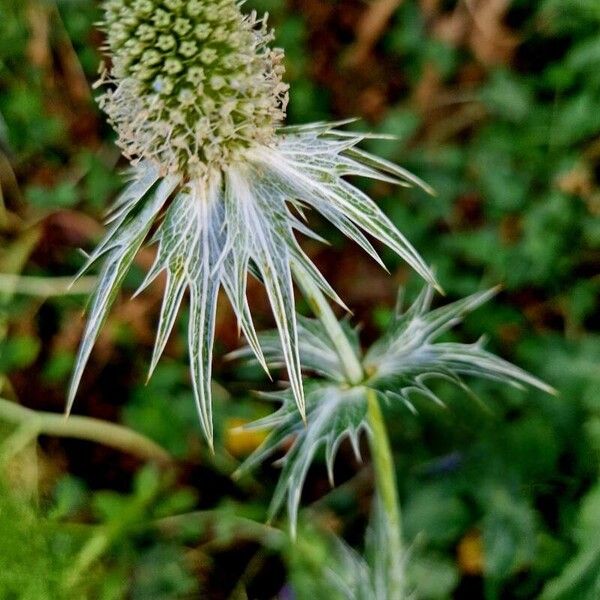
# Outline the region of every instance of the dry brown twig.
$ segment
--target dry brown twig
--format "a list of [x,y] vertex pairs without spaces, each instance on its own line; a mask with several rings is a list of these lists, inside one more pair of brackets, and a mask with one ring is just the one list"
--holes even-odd
[[370,4],[363,17],[358,24],[356,35],[356,41],[354,45],[350,50],[347,59],[347,65],[353,67],[362,63],[368,56],[384,32],[395,10],[402,4],[403,0],[376,0]]

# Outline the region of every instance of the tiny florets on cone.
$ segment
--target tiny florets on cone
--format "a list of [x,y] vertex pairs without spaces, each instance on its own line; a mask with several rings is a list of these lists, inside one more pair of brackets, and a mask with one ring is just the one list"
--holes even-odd
[[273,37],[264,19],[258,20],[255,13],[244,16],[235,0],[106,0],[104,24],[113,66],[100,81],[111,86],[100,98],[100,103],[119,135],[119,144],[130,159],[153,159],[164,173],[180,173],[186,177],[202,176],[211,167],[221,167],[231,162],[240,151],[255,144],[268,144],[285,115],[288,88],[283,82],[282,51],[267,47]]

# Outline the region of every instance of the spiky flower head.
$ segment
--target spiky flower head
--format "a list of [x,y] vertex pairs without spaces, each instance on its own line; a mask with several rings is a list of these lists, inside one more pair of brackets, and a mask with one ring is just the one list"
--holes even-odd
[[129,158],[152,159],[165,173],[183,173],[190,177],[205,175],[214,166],[222,167],[234,161],[244,149],[256,144],[270,144],[273,140],[276,128],[282,122],[287,101],[287,87],[283,82],[282,51],[268,47],[273,35],[267,28],[266,19],[258,20],[255,13],[243,17],[235,0],[108,0],[105,4],[104,26],[107,34],[107,46],[112,58],[112,67],[105,77],[111,87],[99,100],[119,135],[119,144]]
[[280,338],[293,396],[302,416],[305,410],[293,285],[293,278],[308,280],[344,307],[341,300],[299,246],[296,232],[321,240],[306,224],[305,211],[312,207],[382,264],[367,234],[392,249],[432,285],[436,282],[428,266],[396,227],[366,194],[346,181],[345,176],[360,176],[402,186],[417,185],[430,192],[427,185],[403,168],[360,150],[358,146],[368,135],[338,130],[345,122],[281,128],[288,91],[282,81],[281,52],[268,48],[272,35],[255,14],[244,16],[235,0],[105,0],[105,26],[112,65],[100,81],[109,87],[99,100],[119,134],[119,143],[133,163],[132,180],[109,212],[109,230],[80,271],[80,275],[101,261],[99,284],[91,300],[88,321],[76,361],[68,398],[69,411],[95,340],[131,264],[153,228],[158,249],[156,259],[141,288],[166,271],[166,285],[151,365],[151,373],[164,349],[186,292],[190,302],[188,341],[194,394],[204,434],[212,442],[211,365],[217,299],[221,288],[228,297],[248,343],[266,368],[246,297],[247,272],[251,272],[264,282]]

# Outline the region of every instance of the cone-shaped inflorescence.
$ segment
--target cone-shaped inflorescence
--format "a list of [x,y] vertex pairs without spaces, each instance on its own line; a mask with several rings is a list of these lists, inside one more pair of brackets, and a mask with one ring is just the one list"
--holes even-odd
[[101,97],[101,105],[119,134],[119,143],[128,157],[153,159],[165,173],[185,173],[190,177],[204,174],[209,166],[225,166],[235,159],[239,151],[257,143],[269,144],[275,135],[275,127],[282,122],[287,101],[287,87],[282,81],[282,51],[270,49],[268,45],[272,38],[264,20],[258,21],[254,13],[243,17],[236,0],[110,0],[105,3],[105,26],[108,48],[112,57],[112,67],[105,77],[115,85]]

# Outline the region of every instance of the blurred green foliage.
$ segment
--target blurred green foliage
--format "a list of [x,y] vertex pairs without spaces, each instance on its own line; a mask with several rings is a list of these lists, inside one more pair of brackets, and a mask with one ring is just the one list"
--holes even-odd
[[[189,573],[180,541],[163,538],[151,529],[159,518],[183,511],[194,503],[194,494],[188,489],[166,490],[156,470],[145,468],[137,473],[130,493],[125,495],[110,491],[88,492],[81,481],[67,476],[59,480],[42,511],[4,489],[0,495],[0,530],[2,534],[2,569],[0,573],[0,586],[3,598],[35,599],[46,598],[121,598],[126,596],[134,598],[176,598],[187,597],[197,591],[198,585]],[[90,567],[97,564],[102,558],[103,566],[90,572]],[[80,523],[78,527],[67,522],[75,517]]]
[[[437,197],[372,185],[370,192],[431,264],[450,298],[467,295],[484,285],[502,283],[504,293],[470,317],[459,334],[467,342],[487,332],[492,348],[552,384],[561,392],[557,398],[475,385],[483,404],[469,403],[451,388],[438,392],[449,401],[448,412],[419,403],[419,417],[389,409],[388,422],[396,454],[411,578],[421,598],[543,598],[549,600],[593,600],[600,597],[600,506],[598,470],[600,455],[600,337],[597,331],[600,251],[600,4],[595,0],[514,0],[495,13],[488,2],[401,2],[359,64],[350,67],[349,57],[360,47],[359,26],[369,5],[351,0],[305,1],[254,0],[247,5],[270,12],[279,45],[285,48],[291,93],[290,122],[365,116],[354,128],[395,134],[397,141],[366,141],[368,149],[410,168],[437,189]],[[295,550],[271,528],[238,522],[245,517],[262,520],[278,473],[267,468],[253,481],[232,483],[228,477],[242,457],[228,432],[232,423],[264,415],[272,408],[250,396],[249,390],[270,385],[246,367],[222,362],[214,375],[229,390],[216,393],[217,455],[211,458],[202,446],[182,352],[182,324],[153,380],[145,387],[144,374],[152,341],[144,324],[157,317],[156,298],[118,306],[100,345],[77,410],[83,413],[119,421],[161,443],[177,460],[177,475],[172,477],[82,444],[42,440],[38,449],[48,472],[39,474],[37,502],[22,493],[23,484],[2,485],[0,497],[0,597],[5,598],[192,598],[309,598],[330,557],[332,530],[361,549],[372,485],[348,452],[338,463],[340,487],[329,493],[324,468],[312,471],[303,504],[320,503],[303,515],[307,536]],[[97,69],[101,37],[93,27],[101,13],[93,0],[0,0],[0,273],[45,276],[72,274],[81,263],[77,247],[89,248],[99,234],[103,209],[122,184],[112,135],[95,108],[89,88]],[[3,281],[0,286],[0,394],[35,408],[60,411],[79,328],[80,298],[22,297]],[[395,290],[374,295],[364,277],[379,277],[376,266],[361,269],[351,244],[334,236],[334,248],[323,252],[323,269],[336,272],[337,281],[371,337],[385,327]],[[197,513],[217,509],[207,522],[190,517],[175,535],[165,535],[152,524],[169,515]],[[385,257],[394,279],[405,283],[410,297],[420,285],[390,254]],[[2,468],[23,471],[27,456],[4,458],[13,429],[0,438]],[[225,318],[219,326],[219,353],[235,346],[235,327]],[[257,320],[268,326],[258,298]],[[308,538],[312,552],[298,554]]]

